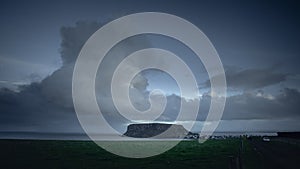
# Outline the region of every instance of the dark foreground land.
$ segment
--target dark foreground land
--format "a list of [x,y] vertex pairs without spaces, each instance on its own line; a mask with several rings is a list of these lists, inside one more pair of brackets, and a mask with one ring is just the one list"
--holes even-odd
[[94,143],[90,141],[49,141],[27,140],[0,140],[0,168],[3,169],[68,169],[100,169],[120,168],[124,169],[128,168],[133,169],[137,168],[141,169],[145,168],[154,169],[159,168],[186,169],[190,168],[205,169],[235,169],[239,168],[246,169],[260,169],[264,168],[269,169],[283,169],[298,168],[300,163],[300,147],[298,143],[289,142],[280,140],[272,140],[269,142],[264,142],[259,138],[248,140],[243,138],[241,143],[241,139],[209,140],[204,143],[200,144],[196,141],[184,141],[165,153],[157,156],[143,159],[130,159],[114,155],[100,148]]

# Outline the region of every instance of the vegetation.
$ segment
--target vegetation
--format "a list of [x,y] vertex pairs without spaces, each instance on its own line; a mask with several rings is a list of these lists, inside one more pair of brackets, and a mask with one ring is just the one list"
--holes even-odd
[[[0,168],[7,169],[13,168],[20,169],[24,169],[28,168],[33,169],[37,168],[50,169],[80,169],[93,169],[102,168],[106,169],[115,168],[128,168],[132,169],[137,168],[147,168],[151,169],[158,168],[167,168],[178,169],[176,168],[219,169],[230,168],[230,159],[238,156],[240,145],[240,139],[226,139],[222,140],[209,140],[204,143],[200,144],[196,141],[184,141],[180,143],[172,149],[160,155],[148,158],[140,159],[133,159],[121,157],[110,153],[97,146],[93,141],[55,141],[21,140],[0,140],[1,152],[0,151],[1,164]],[[260,168],[256,165],[260,165],[259,157],[253,149],[251,144],[246,139],[244,141],[242,153],[243,159],[243,168],[249,169],[254,168]]]

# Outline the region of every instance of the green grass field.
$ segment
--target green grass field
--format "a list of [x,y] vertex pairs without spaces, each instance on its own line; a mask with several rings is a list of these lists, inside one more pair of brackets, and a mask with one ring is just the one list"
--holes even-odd
[[[200,144],[196,141],[184,141],[180,143],[172,149],[160,155],[148,158],[138,159],[133,159],[117,156],[106,151],[99,147],[94,143],[90,141],[49,141],[27,140],[0,140],[1,154],[1,169],[9,169],[13,168],[18,169],[59,169],[63,168],[68,169],[90,169],[131,168],[129,169],[142,168],[152,169],[159,168],[168,168],[175,169],[179,168],[183,169],[193,168],[202,169],[225,169],[230,168],[230,160],[238,156],[240,141],[239,139],[228,139],[224,140],[209,140],[204,143]],[[258,169],[263,167],[263,160],[253,148],[249,141],[245,140],[242,152],[242,167],[248,169]]]

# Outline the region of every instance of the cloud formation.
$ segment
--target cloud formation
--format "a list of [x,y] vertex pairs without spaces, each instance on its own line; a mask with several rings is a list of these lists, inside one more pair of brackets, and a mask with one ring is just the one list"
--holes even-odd
[[[256,69],[257,68],[249,69],[238,70],[236,69],[232,69],[228,68],[226,72],[226,78],[228,87],[232,89],[241,90],[249,90],[258,89],[277,84],[286,81],[288,77],[291,74],[276,72],[274,68]],[[205,82],[205,87],[209,87],[211,85],[210,84],[209,80]]]
[[267,94],[261,91],[248,93],[247,92],[237,95],[232,96],[227,98],[227,102],[224,114],[223,119],[282,119],[286,119],[299,118],[300,116],[298,109],[299,109],[300,94],[298,90],[289,88],[285,88],[277,95]]
[[[38,83],[34,83],[21,87],[20,93],[5,89],[0,89],[0,131],[10,131],[14,130],[21,131],[81,132],[83,132],[76,117],[73,107],[71,87],[72,87],[72,75],[75,61],[84,43],[102,24],[94,22],[79,22],[73,27],[63,27],[61,30],[61,58],[63,62],[62,67],[49,76]],[[300,94],[298,90],[289,88],[284,88],[279,95],[274,95],[265,92],[263,88],[280,83],[286,80],[289,75],[284,73],[278,73],[273,68],[265,69],[255,69],[235,70],[229,70],[226,72],[227,82],[230,88],[242,90],[240,94],[228,96],[223,119],[224,120],[248,120],[258,119],[262,120],[295,119],[300,119],[298,112],[300,99]],[[152,46],[144,37],[138,36],[121,42],[110,51],[99,68],[96,83],[96,90],[98,102],[107,119],[117,128],[125,124],[127,121],[119,115],[111,99],[110,86],[112,74],[122,59],[134,51]],[[150,92],[146,90],[149,82],[141,73],[132,81],[130,90],[131,96],[131,101],[136,108],[142,110],[149,108],[148,96]],[[200,100],[186,100],[177,95],[173,94],[168,96],[166,110],[158,120],[168,122],[175,121],[180,107],[180,101],[191,102]],[[205,121],[210,104],[210,94],[203,94],[201,99],[198,120]],[[194,120],[187,117],[186,119],[179,119],[182,121]],[[209,88],[209,80],[204,84]]]
[[[29,85],[25,85],[20,87],[21,92],[16,92],[6,89],[0,90],[0,110],[2,119],[1,130],[41,130],[45,131],[52,130],[55,132],[76,131],[82,132],[74,111],[72,99],[72,75],[75,62],[80,50],[85,42],[98,28],[104,24],[93,22],[77,22],[74,27],[63,27],[61,30],[61,36],[62,40],[61,47],[61,59],[64,61],[62,67],[57,70],[52,74],[44,79],[39,83],[33,83]],[[110,85],[112,74],[120,61],[130,53],[136,50],[149,47],[149,43],[144,38],[136,37],[120,43],[118,46],[112,49],[107,58],[114,58],[103,62],[100,72],[96,80],[98,84],[96,89],[99,100],[102,104],[103,112],[112,123],[116,118],[121,119],[113,105],[110,94]],[[146,88],[148,84],[144,77],[139,75],[133,81],[131,90],[134,105],[145,108],[145,104],[139,104],[141,101],[146,103],[147,99],[147,93]],[[58,126],[61,126],[61,131],[57,131]],[[52,126],[53,123],[58,125]],[[62,127],[65,125],[70,127]]]

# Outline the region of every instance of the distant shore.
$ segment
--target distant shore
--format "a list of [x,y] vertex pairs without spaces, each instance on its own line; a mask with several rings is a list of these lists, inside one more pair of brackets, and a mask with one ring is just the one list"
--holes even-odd
[[[0,132],[0,139],[18,139],[23,140],[21,139],[28,140],[82,140],[91,141],[91,139],[84,133],[51,133],[31,132]],[[234,137],[242,135],[264,136],[277,136],[277,133],[269,132],[247,132],[249,133],[241,132],[216,132],[212,135],[215,136],[230,136]],[[98,137],[99,138],[103,138],[103,140],[116,140],[117,135],[107,134],[95,134],[94,136]],[[174,138],[170,138],[166,139],[160,139],[163,140],[180,140],[178,139]],[[135,139],[138,140],[160,140],[158,139]],[[122,139],[126,140],[126,137],[122,138]]]

